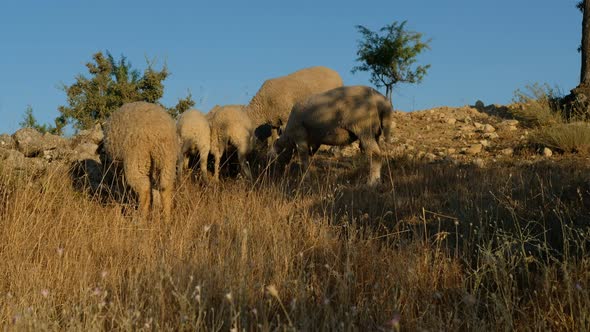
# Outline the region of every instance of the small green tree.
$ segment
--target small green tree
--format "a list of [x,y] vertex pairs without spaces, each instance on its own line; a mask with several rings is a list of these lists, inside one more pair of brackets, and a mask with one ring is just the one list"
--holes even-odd
[[192,94],[189,92],[188,96],[184,98],[179,99],[176,105],[172,107],[168,108],[168,112],[175,118],[182,113],[187,110],[194,106],[195,104],[194,100],[192,98]]
[[61,135],[65,123],[61,117],[55,118],[55,125],[53,126],[45,124],[42,125],[38,123],[37,119],[33,116],[33,109],[29,104],[26,109],[24,114],[23,119],[19,124],[21,128],[32,128],[42,133],[49,133],[54,134]]
[[32,107],[29,104],[26,109],[24,114],[23,119],[19,124],[21,128],[32,128],[42,133],[44,133],[48,131],[47,125],[40,125],[37,120],[34,116]]
[[[163,81],[170,75],[165,65],[161,70],[155,70],[153,64],[148,61],[147,66],[142,75],[138,70],[134,69],[123,55],[118,61],[108,52],[104,55],[100,52],[93,55],[93,61],[86,64],[90,74],[89,78],[80,74],[76,78],[76,82],[69,86],[65,85],[61,88],[66,92],[68,105],[59,107],[60,116],[55,122],[71,123],[76,130],[91,128],[95,123],[104,121],[111,113],[125,103],[137,101],[144,101],[158,104],[164,93]],[[186,98],[179,100],[179,104],[168,109],[171,114],[188,109],[195,104],[190,95]]]
[[393,87],[399,83],[419,83],[430,67],[430,65],[412,67],[416,62],[416,56],[429,47],[430,40],[422,42],[422,34],[415,32],[405,30],[406,20],[401,23],[394,22],[380,29],[379,32],[375,32],[361,25],[356,26],[362,37],[358,44],[357,57],[356,61],[362,63],[352,69],[352,74],[361,71],[366,71],[371,73],[371,82],[378,88],[385,86],[386,90],[386,96],[391,102],[392,98]]

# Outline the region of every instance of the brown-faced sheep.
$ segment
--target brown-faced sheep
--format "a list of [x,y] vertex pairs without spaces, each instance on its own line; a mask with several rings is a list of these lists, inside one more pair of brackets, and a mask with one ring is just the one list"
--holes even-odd
[[322,144],[337,146],[347,145],[358,139],[362,150],[370,161],[370,173],[368,182],[371,186],[380,180],[381,170],[381,152],[379,141],[381,135],[388,139],[390,135],[393,110],[390,102],[381,94],[372,88],[364,86],[350,86],[337,88],[320,94],[313,95],[305,101],[294,106],[284,132],[275,143],[272,150],[272,154],[278,154],[278,161],[280,165],[285,165],[291,158],[293,153],[296,149],[304,170],[308,164],[308,156],[313,155]]
[[111,114],[105,125],[104,136],[104,150],[108,159],[118,168],[121,164],[127,183],[137,193],[139,202],[139,210],[144,217],[148,215],[152,201],[152,185],[157,183],[160,194],[164,219],[169,221],[171,210],[177,161],[180,150],[175,121],[161,106],[145,102],[135,102],[125,104]]
[[179,157],[177,169],[179,178],[181,177],[183,169],[188,167],[189,155],[199,154],[200,168],[204,181],[208,180],[207,161],[210,149],[210,127],[206,115],[195,109],[186,111],[180,115],[177,121],[177,130],[181,143],[181,156]]
[[258,128],[265,125],[267,130],[257,130],[256,133],[258,139],[263,141],[272,135],[275,140],[279,128],[283,128],[287,121],[292,108],[298,102],[303,101],[313,94],[320,93],[343,85],[340,75],[335,71],[326,67],[316,66],[299,70],[288,75],[266,80],[256,94],[251,100],[246,111],[252,120],[254,127]]
[[216,106],[207,114],[211,130],[211,140],[210,151],[214,158],[214,180],[219,181],[220,160],[228,145],[231,145],[237,149],[238,157],[242,174],[248,178],[252,179],[251,171],[247,162],[246,157],[252,150],[254,146],[253,136],[254,127],[250,118],[244,111],[244,105],[228,105],[224,106]]

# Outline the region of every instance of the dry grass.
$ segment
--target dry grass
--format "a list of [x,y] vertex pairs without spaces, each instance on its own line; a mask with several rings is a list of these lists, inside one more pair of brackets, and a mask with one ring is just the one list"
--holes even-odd
[[399,330],[590,330],[590,259],[586,253],[589,241],[590,201],[588,167],[575,164],[499,165],[491,169],[390,160],[385,185],[374,189],[363,187],[367,170],[357,171],[349,165],[364,165],[359,159],[342,165],[318,158],[315,170],[306,181],[261,179],[255,185],[229,180],[210,188],[186,181],[177,191],[173,222],[139,221],[134,211],[114,202],[105,204],[73,189],[63,169],[35,178],[2,171],[0,179],[0,324],[10,330]]
[[555,102],[559,96],[557,89],[551,88],[548,84],[534,84],[525,86],[523,90],[519,89],[515,91],[513,100],[515,104],[509,106],[509,111],[514,118],[518,120],[524,125],[530,127],[539,127],[557,124],[564,122],[560,110],[558,110]]
[[590,153],[590,123],[586,122],[571,122],[552,125],[538,129],[533,134],[529,140],[532,143],[539,146],[545,146],[561,152],[566,152],[586,154]]

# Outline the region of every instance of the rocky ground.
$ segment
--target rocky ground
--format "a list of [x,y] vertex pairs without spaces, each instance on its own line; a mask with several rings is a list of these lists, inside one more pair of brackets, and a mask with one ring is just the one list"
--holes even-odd
[[[526,144],[529,131],[516,120],[507,118],[505,114],[506,107],[493,105],[484,106],[479,100],[475,106],[451,107],[440,107],[422,111],[394,113],[393,136],[391,143],[386,144],[386,153],[393,158],[401,157],[435,163],[446,162],[457,164],[472,164],[482,167],[490,166],[495,162],[505,160],[532,160],[544,158],[561,158],[548,148],[538,150],[522,149]],[[102,129],[98,126],[90,130],[81,131],[75,136],[67,138],[49,134],[42,134],[31,128],[20,129],[12,135],[4,134],[0,135],[0,161],[4,168],[16,171],[42,172],[55,166],[70,166],[76,164],[87,165],[89,161],[99,163],[98,146],[103,137]],[[336,157],[350,157],[358,152],[358,142],[351,146],[337,149],[324,148]]]

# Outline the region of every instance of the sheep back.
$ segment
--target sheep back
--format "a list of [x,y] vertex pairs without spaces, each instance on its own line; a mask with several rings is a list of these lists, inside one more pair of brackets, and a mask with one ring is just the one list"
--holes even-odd
[[189,151],[182,151],[184,152],[193,153],[198,152],[202,147],[209,151],[210,141],[210,127],[206,115],[199,111],[194,109],[192,109],[182,113],[177,120],[177,131],[183,145],[185,144],[189,147]]
[[296,103],[304,100],[311,95],[316,93],[320,93],[344,85],[340,76],[336,71],[329,68],[321,66],[316,66],[299,70],[288,75],[267,80],[263,84],[257,93],[252,99],[247,108],[248,113],[256,127],[265,124],[269,124],[276,128],[283,126],[287,121],[292,108]]
[[228,144],[229,140],[238,140],[249,139],[254,129],[252,122],[248,114],[244,111],[245,107],[244,105],[226,105],[222,106],[216,105],[207,115],[211,129],[211,147]]
[[[382,135],[390,136],[391,122],[393,110],[387,98],[372,88],[365,86],[346,86],[333,89],[323,93],[313,95],[303,102],[296,104],[293,108],[286,126],[283,136],[295,139],[305,139],[297,136],[306,135],[311,144],[345,145],[360,137],[378,137]],[[302,134],[302,129],[305,129],[305,134]]]

